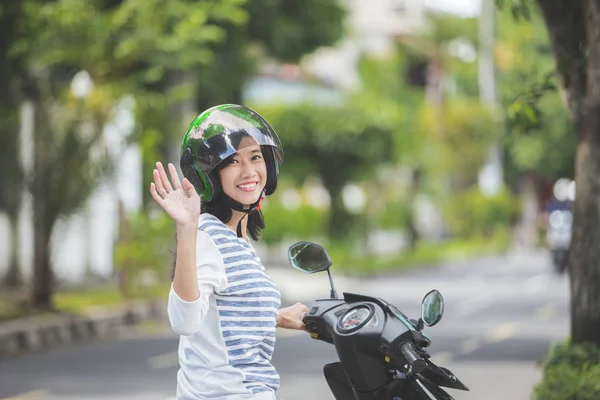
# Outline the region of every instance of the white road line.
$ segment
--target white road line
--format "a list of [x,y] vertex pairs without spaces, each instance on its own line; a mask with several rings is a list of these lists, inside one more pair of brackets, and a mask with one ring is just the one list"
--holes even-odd
[[473,337],[468,339],[467,339],[460,344],[459,347],[459,351],[461,354],[465,354],[470,353],[479,349],[484,346],[483,345],[483,344],[479,338]]
[[156,369],[165,369],[173,367],[177,367],[179,364],[178,355],[177,351],[173,351],[175,352],[171,352],[155,356],[147,358],[147,363],[151,368]]
[[516,325],[511,323],[509,323],[500,325],[495,328],[490,333],[486,338],[486,343],[497,343],[502,341],[507,340],[515,336],[516,330]]
[[49,392],[46,390],[34,390],[36,391],[32,391],[24,393],[11,397],[4,398],[0,398],[0,400],[40,400],[44,398]]
[[440,352],[432,355],[431,356],[431,361],[437,365],[443,365],[448,364],[453,361],[454,356],[452,352]]
[[555,304],[548,303],[548,304],[538,307],[535,311],[535,319],[541,321],[547,321],[553,318],[557,313],[557,308]]
[[276,333],[277,337],[277,338],[281,338],[294,337],[302,335],[307,335],[308,337],[308,333],[300,330],[278,328]]

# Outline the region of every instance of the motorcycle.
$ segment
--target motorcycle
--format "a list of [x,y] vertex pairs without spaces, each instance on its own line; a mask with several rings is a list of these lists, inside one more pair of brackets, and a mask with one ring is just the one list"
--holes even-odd
[[327,271],[331,288],[330,297],[315,300],[302,321],[312,338],[334,345],[340,361],[326,364],[323,371],[329,387],[336,400],[454,400],[442,387],[470,391],[449,369],[435,365],[426,350],[431,343],[430,338],[422,332],[425,326],[432,327],[441,320],[444,309],[444,298],[438,290],[432,290],[423,297],[421,305],[421,316],[418,320],[410,319],[395,306],[381,298],[352,293],[343,293],[343,298],[338,298],[330,270],[332,262],[326,250],[320,245],[310,242],[297,242],[288,249],[288,259],[294,268],[309,274]]
[[551,254],[553,266],[555,271],[560,274],[564,273],[568,267],[568,258],[571,238],[572,220],[572,213],[567,210],[555,210],[549,215],[548,222],[548,226],[546,234],[546,242]]

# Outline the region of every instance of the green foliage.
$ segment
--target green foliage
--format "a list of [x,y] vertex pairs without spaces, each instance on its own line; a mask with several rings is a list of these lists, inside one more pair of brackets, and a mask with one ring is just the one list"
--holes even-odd
[[336,187],[342,187],[351,178],[368,176],[371,167],[393,159],[394,126],[386,125],[386,120],[379,119],[354,105],[322,106],[305,104],[296,106],[264,108],[259,110],[272,124],[279,133],[286,152],[286,163],[293,163],[297,160],[310,159],[326,182],[334,182]]
[[344,24],[346,13],[345,7],[336,0],[322,0],[318,1],[306,0],[287,1],[283,0],[253,0],[248,3],[247,9],[250,15],[247,33],[250,42],[257,42],[264,46],[268,55],[280,60],[290,62],[296,62],[304,55],[310,53],[320,47],[333,45],[344,35]]
[[552,182],[561,176],[573,176],[574,155],[576,140],[573,127],[556,87],[555,68],[546,28],[537,6],[527,1],[524,5],[529,8],[530,14],[527,21],[516,20],[511,13],[503,12],[498,14],[498,42],[496,48],[496,63],[498,67],[498,86],[502,104],[505,110],[508,133],[505,143],[509,174],[512,167],[515,176],[522,172],[535,171]]
[[376,225],[382,229],[396,229],[405,227],[409,220],[412,211],[409,204],[407,202],[398,200],[387,200],[381,208],[377,210],[376,217]]
[[509,190],[505,188],[493,196],[487,196],[481,193],[478,187],[474,186],[452,197],[445,207],[445,218],[452,232],[459,237],[464,238],[490,237],[498,232],[498,230],[505,229],[518,217],[520,204],[517,199]]
[[267,201],[262,209],[265,220],[266,229],[261,234],[261,240],[268,244],[274,244],[278,243],[286,237],[295,237],[304,239],[322,235],[326,228],[325,224],[327,220],[327,210],[323,210],[312,207],[308,205],[302,205],[294,209],[287,209],[280,203],[269,200],[267,205]]
[[499,121],[494,113],[477,99],[462,98],[449,99],[439,108],[425,103],[419,112],[417,128],[428,141],[428,155],[423,163],[433,173],[452,174],[462,187],[476,182],[478,170],[482,167],[485,161],[485,156],[490,144],[499,137],[500,129]]
[[151,218],[143,211],[126,219],[121,220],[121,229],[119,240],[115,243],[114,258],[115,269],[120,274],[122,294],[126,297],[140,291],[143,281],[144,274],[150,273],[152,277],[162,282],[169,274],[173,259],[173,251],[175,250],[176,240],[173,234],[173,222],[165,213],[160,213],[158,217]]
[[487,254],[500,252],[506,250],[507,246],[506,238],[501,235],[494,235],[490,238],[454,239],[441,242],[418,242],[414,249],[403,251],[394,255],[380,256],[360,254],[357,250],[357,243],[350,241],[335,241],[325,246],[332,260],[334,271],[341,271],[348,275],[366,276],[398,270],[418,268],[426,266],[432,266],[444,261],[474,257]]
[[101,1],[61,0],[40,3],[36,0],[24,0],[26,32],[14,43],[12,56],[27,55],[47,67],[63,65],[88,70],[95,79],[117,80],[131,90],[136,84],[158,82],[168,69],[183,69],[208,63],[212,57],[206,45],[223,39],[224,33],[217,25],[208,21],[229,21],[237,23],[245,22],[246,14],[241,8],[246,0],[207,1],[173,0],[126,0],[109,4]]
[[[286,107],[275,107],[258,109],[272,124],[279,133],[286,153],[286,167],[297,163],[301,165],[312,164],[315,172],[321,179],[331,198],[328,230],[331,237],[343,237],[347,235],[353,222],[352,216],[345,210],[341,195],[344,186],[355,179],[368,179],[373,176],[375,166],[391,161],[394,156],[396,133],[394,127],[389,125],[389,119],[379,119],[356,104],[324,107],[315,105],[304,104]],[[306,172],[292,166],[291,170],[306,176]]]
[[575,344],[567,343],[554,344],[542,361],[544,374],[543,379],[534,389],[533,398],[537,400],[592,400],[600,397],[600,349],[591,343]]

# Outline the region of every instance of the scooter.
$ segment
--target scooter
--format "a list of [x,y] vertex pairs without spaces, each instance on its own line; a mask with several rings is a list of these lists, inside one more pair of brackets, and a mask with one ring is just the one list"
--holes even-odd
[[434,289],[425,295],[421,304],[421,316],[418,320],[410,319],[392,304],[380,298],[351,293],[343,293],[343,299],[338,298],[330,271],[332,261],[323,246],[310,242],[297,242],[288,249],[288,259],[294,268],[309,274],[327,271],[331,287],[330,298],[316,300],[302,320],[313,339],[320,340],[335,346],[339,361],[324,365],[324,376],[336,400],[454,400],[442,387],[470,391],[449,369],[435,365],[426,350],[432,341],[422,331],[425,326],[432,327],[441,320],[444,309],[444,301],[440,292]]
[[568,262],[570,243],[571,239],[572,221],[573,217],[571,211],[563,210],[556,210],[549,215],[547,232],[546,233],[546,239],[547,245],[551,253],[552,262],[554,271],[560,274],[565,273],[568,268]]

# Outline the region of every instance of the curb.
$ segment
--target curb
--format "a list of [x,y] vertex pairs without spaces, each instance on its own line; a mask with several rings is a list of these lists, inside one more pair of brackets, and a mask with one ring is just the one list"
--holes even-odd
[[151,301],[137,302],[117,308],[94,308],[82,314],[60,314],[36,316],[21,318],[5,322],[0,324],[0,358],[21,355],[31,352],[47,350],[68,345],[118,338],[123,330],[147,321],[155,320],[164,320],[166,316],[166,303],[160,299]]

